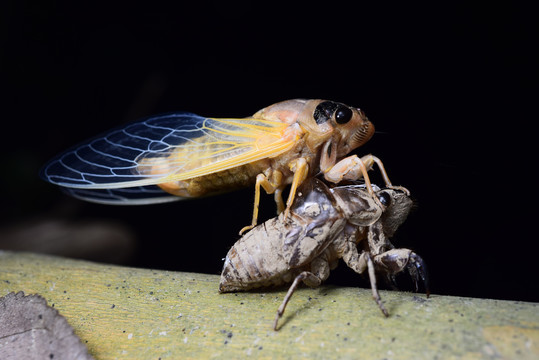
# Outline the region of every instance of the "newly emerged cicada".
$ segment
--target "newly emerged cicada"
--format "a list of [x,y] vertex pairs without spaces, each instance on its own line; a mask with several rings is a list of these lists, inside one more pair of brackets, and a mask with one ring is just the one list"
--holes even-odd
[[226,256],[219,287],[220,292],[246,291],[250,289],[292,283],[276,315],[273,326],[277,331],[277,323],[296,288],[302,282],[314,288],[326,280],[341,258],[356,273],[368,272],[374,299],[385,316],[389,315],[382,302],[376,286],[376,273],[383,274],[393,281],[395,275],[405,270],[410,273],[415,283],[422,279],[429,296],[426,268],[420,256],[408,249],[394,247],[390,240],[399,226],[405,221],[413,204],[408,191],[400,186],[382,189],[370,184],[328,187],[321,181],[315,178],[304,182],[299,189],[288,218],[283,214],[255,227],[236,242]]
[[355,178],[359,159],[355,156],[343,158],[351,151],[369,141],[375,129],[362,110],[331,101],[294,99],[271,105],[246,118],[211,118],[183,112],[150,117],[115,130],[80,145],[58,156],[45,166],[41,175],[45,180],[63,187],[73,196],[95,202],[113,204],[147,204],[215,194],[255,184],[255,202],[251,227],[256,225],[261,186],[268,193],[274,193],[279,213],[285,209],[281,194],[286,185],[291,184],[291,190],[286,204],[288,210],[293,201],[297,188],[306,177],[322,172],[327,180],[336,183],[345,178]]

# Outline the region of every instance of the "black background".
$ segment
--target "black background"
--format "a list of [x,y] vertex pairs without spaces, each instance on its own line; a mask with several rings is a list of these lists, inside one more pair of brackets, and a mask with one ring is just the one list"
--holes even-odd
[[[185,110],[211,117],[245,117],[272,103],[292,98],[324,98],[363,108],[379,132],[357,154],[373,153],[383,159],[392,181],[410,188],[419,205],[393,241],[397,246],[413,248],[429,265],[433,293],[466,296],[538,301],[535,198],[536,112],[530,109],[538,97],[531,92],[537,76],[536,48],[531,11],[508,4],[470,5],[422,5],[344,6],[337,2],[288,5],[275,2],[244,4],[216,1],[187,6],[111,5],[84,5],[78,2],[8,1],[1,5],[2,164],[0,168],[2,225],[59,213],[75,222],[84,219],[113,219],[129,226],[137,235],[137,250],[127,265],[154,268],[220,274],[223,257],[237,238],[237,231],[250,221],[253,189],[198,200],[139,207],[111,207],[74,201],[37,177],[39,168],[52,156],[86,138],[141,117],[164,112]],[[364,283],[342,264],[327,282],[352,286]],[[263,218],[274,216],[272,196],[262,198]],[[68,216],[57,209],[71,208]]]

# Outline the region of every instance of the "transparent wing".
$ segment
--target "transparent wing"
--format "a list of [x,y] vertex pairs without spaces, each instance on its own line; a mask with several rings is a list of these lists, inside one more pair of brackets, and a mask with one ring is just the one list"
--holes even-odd
[[69,188],[88,189],[111,189],[141,187],[172,181],[188,179],[243,165],[267,157],[275,156],[291,148],[295,139],[285,139],[284,133],[287,127],[285,123],[252,118],[238,119],[216,119],[203,117],[189,113],[172,113],[148,118],[115,130],[80,145],[60,155],[45,166],[41,173],[42,178],[54,184]]
[[147,186],[113,189],[95,189],[73,188],[64,187],[62,191],[76,198],[87,201],[101,204],[114,205],[144,205],[170,202],[185,199],[180,197],[171,195],[155,185],[151,185]]

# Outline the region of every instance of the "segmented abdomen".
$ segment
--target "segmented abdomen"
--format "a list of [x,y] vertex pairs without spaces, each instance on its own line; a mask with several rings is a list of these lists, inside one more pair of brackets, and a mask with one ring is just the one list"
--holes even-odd
[[258,226],[244,236],[231,248],[226,256],[219,287],[219,292],[227,292],[243,290],[247,290],[252,288],[283,284],[291,278],[286,262],[282,255],[282,248],[283,238],[288,231],[280,217],[269,220],[265,223]]
[[264,159],[256,162],[210,174],[197,177],[190,179],[158,184],[160,188],[169,193],[177,196],[186,197],[196,197],[216,194],[230,191],[246,187],[255,183],[257,175],[261,173],[270,166],[268,160]]

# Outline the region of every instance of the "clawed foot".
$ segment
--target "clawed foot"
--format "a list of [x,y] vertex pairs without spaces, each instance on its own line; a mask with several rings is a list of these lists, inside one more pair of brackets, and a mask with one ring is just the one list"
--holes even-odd
[[422,280],[425,291],[427,298],[430,296],[430,292],[428,275],[425,263],[421,257],[415,253],[412,252],[409,257],[408,263],[406,267],[415,285],[415,290],[417,293],[419,288],[418,284],[420,279]]
[[395,275],[405,270],[410,274],[414,283],[416,292],[419,288],[420,279],[423,283],[427,297],[430,297],[430,292],[428,275],[425,263],[421,257],[409,249],[392,249],[375,257],[374,261],[378,270],[386,273],[392,284],[396,287],[395,280]]

